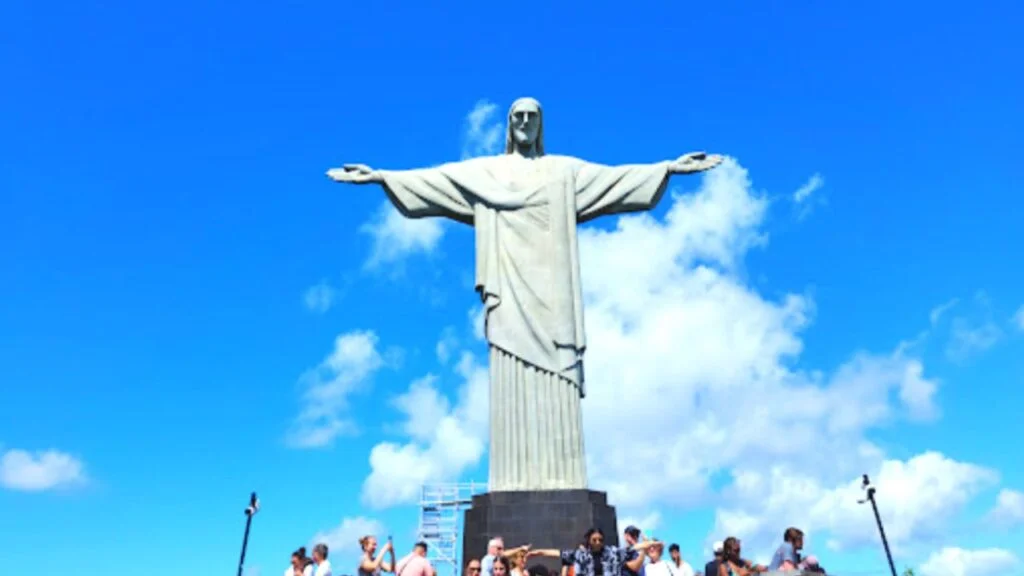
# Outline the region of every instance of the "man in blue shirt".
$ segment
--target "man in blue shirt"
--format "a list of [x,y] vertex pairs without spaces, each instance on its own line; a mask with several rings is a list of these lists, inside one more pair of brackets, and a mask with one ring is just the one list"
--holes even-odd
[[[639,554],[634,548],[641,541],[641,533],[640,529],[633,525],[629,525],[624,532],[624,538],[628,552],[627,558],[627,562],[622,564],[621,576],[639,576],[639,570],[634,570],[630,568],[630,563],[632,563],[638,558]],[[642,559],[640,566],[643,566]]]
[[790,527],[785,530],[784,535],[784,542],[776,551],[769,566],[769,570],[774,571],[794,571],[799,569],[800,559],[799,553],[803,546],[803,532],[796,527]]
[[713,549],[714,557],[711,561],[706,564],[704,574],[706,576],[718,576],[718,568],[722,560],[723,542],[719,541],[714,543]]

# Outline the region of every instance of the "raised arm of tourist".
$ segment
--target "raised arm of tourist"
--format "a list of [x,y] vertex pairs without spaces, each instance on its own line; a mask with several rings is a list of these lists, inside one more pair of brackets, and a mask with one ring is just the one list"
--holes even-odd
[[508,558],[512,558],[516,555],[522,553],[529,553],[531,544],[527,544],[515,548],[507,549],[503,552],[502,551],[502,556]]
[[556,558],[560,559],[563,567],[571,566],[575,563],[576,557],[577,549],[568,549],[564,550],[554,549],[531,549],[526,552],[526,559],[537,557]]
[[640,551],[645,551],[649,548],[656,545],[662,545],[663,543],[657,540],[650,539],[646,539],[640,542],[639,542],[633,546],[633,549]]
[[[646,549],[661,543],[656,540],[646,539],[630,547],[620,549],[625,551],[624,565],[631,571],[638,573],[644,565]],[[635,557],[631,558],[631,552],[635,552]]]
[[645,555],[643,552],[633,549],[635,552],[635,557],[624,562],[625,567],[634,573],[639,574],[644,565]]
[[742,559],[743,567],[754,573],[762,573],[768,571],[768,567],[763,565],[758,564],[754,564],[753,562],[744,559],[743,561]]
[[379,569],[385,572],[392,572],[394,567],[392,562],[387,562],[384,559],[388,552],[393,550],[393,546],[391,542],[387,542],[378,552],[374,559],[365,556],[360,565],[361,569],[366,572],[371,573]]
[[554,558],[559,558],[563,555],[563,551],[556,549],[531,549],[527,551],[527,558],[539,557]]

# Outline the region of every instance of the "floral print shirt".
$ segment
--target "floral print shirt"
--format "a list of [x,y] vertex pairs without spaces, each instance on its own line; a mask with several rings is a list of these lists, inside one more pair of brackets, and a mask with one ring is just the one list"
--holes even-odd
[[600,553],[595,555],[589,548],[580,548],[561,551],[561,561],[564,566],[574,566],[575,576],[620,576],[626,562],[636,557],[636,552],[631,548],[607,545],[602,548]]

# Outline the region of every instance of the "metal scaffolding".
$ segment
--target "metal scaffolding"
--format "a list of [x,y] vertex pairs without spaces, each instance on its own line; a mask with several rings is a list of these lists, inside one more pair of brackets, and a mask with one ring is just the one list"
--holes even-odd
[[463,483],[437,484],[422,486],[421,493],[418,538],[428,544],[428,557],[439,576],[460,576],[460,567],[462,520],[463,513],[471,504],[472,496],[486,491],[487,483]]

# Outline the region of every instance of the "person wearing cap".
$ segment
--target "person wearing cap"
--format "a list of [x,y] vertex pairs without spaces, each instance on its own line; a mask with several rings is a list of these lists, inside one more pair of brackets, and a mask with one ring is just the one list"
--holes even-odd
[[718,541],[714,543],[713,548],[714,558],[710,562],[706,563],[704,573],[705,576],[718,576],[718,568],[722,558],[723,542]]

